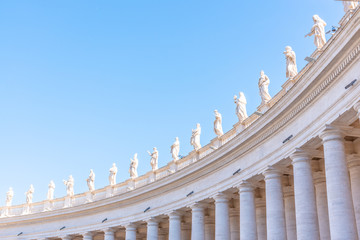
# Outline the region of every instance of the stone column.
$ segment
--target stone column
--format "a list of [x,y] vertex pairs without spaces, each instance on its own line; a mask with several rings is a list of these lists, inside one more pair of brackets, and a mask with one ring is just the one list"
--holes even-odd
[[297,234],[296,219],[295,204],[294,191],[292,186],[287,186],[283,188],[284,196],[285,217],[286,227],[287,239],[291,240],[292,239],[296,239]]
[[243,181],[239,186],[240,202],[240,239],[243,240],[256,240],[257,238],[256,214],[255,205],[254,187],[248,182],[247,181]]
[[127,225],[126,226],[126,231],[125,240],[136,240],[137,228],[137,226],[135,224],[131,223]]
[[192,232],[191,229],[191,223],[183,222],[182,221],[181,228],[181,240],[187,240],[191,239]]
[[219,193],[214,197],[215,201],[215,240],[228,240],[230,239],[230,235],[229,214],[229,200],[227,195],[223,193]]
[[297,149],[295,153],[291,155],[294,177],[294,188],[295,196],[296,212],[296,216],[297,240],[319,240],[319,234],[318,221],[315,196],[315,192],[312,174],[312,170],[310,162],[311,161],[310,156],[307,152],[301,149]]
[[346,162],[345,151],[342,132],[338,129],[332,126],[327,126],[325,131],[320,134],[320,137],[323,141],[325,161],[326,182],[327,188],[328,206],[329,212],[330,232],[332,240],[341,239],[357,239],[357,233],[354,210],[351,193],[349,176]]
[[325,176],[324,172],[320,172],[320,171],[313,174],[314,178],[314,182],[316,194],[316,202],[318,218],[320,237],[321,240],[329,240],[330,238],[330,229],[329,222],[328,207],[325,177]]
[[348,170],[349,168],[351,186],[352,198],[354,206],[355,215],[357,227],[358,236],[360,236],[360,155],[354,154],[348,156]]
[[115,230],[111,228],[109,228],[104,230],[103,229],[104,235],[104,240],[115,240]]
[[265,240],[267,239],[266,222],[266,202],[262,198],[258,198],[255,200],[256,212],[256,220],[257,232],[258,240]]
[[174,211],[169,214],[169,240],[181,240],[181,215],[179,212],[175,211]]
[[92,240],[93,238],[93,233],[89,232],[85,232],[87,233],[82,234],[83,238],[83,240]]
[[205,219],[205,240],[215,240],[215,223],[213,219],[212,220],[211,216],[206,216]]
[[240,240],[240,215],[239,217],[240,212],[238,208],[230,208],[229,211],[230,230],[230,239],[233,240]]
[[158,240],[158,230],[159,224],[157,220],[153,218],[149,218],[151,219],[147,220],[147,240]]
[[201,203],[197,203],[191,206],[192,212],[192,221],[191,236],[191,240],[205,240],[205,226],[204,217],[205,219],[204,212],[204,205],[200,204]]
[[282,178],[281,180],[282,175],[280,171],[270,166],[263,174],[265,178],[266,202],[267,229],[267,240],[286,240],[286,231],[285,218],[283,197],[282,186]]

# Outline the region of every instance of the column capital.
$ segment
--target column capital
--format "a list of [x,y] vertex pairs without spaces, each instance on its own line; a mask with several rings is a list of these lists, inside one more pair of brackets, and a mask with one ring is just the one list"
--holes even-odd
[[129,223],[125,225],[125,229],[127,230],[134,231],[137,229],[137,225],[134,223]]
[[313,180],[315,185],[317,184],[326,182],[326,180],[325,173],[322,171],[316,171],[318,172],[314,172],[313,175]]
[[303,149],[300,148],[296,148],[295,152],[292,154],[290,156],[293,166],[295,163],[302,162],[310,162],[310,160],[311,154],[307,151]]
[[59,237],[63,240],[70,240],[73,238],[69,235],[64,235]]
[[150,223],[151,224],[157,224],[161,221],[160,220],[154,217],[151,217],[145,220],[149,226]]
[[319,137],[322,139],[323,143],[328,142],[326,141],[337,140],[344,141],[344,134],[342,130],[335,126],[331,125],[326,125],[325,130],[321,133],[320,133]]
[[249,182],[245,180],[244,180],[236,187],[239,189],[239,193],[246,192],[254,192],[254,188],[253,184],[252,184]]
[[83,237],[91,237],[95,234],[92,232],[85,232],[81,234]]
[[170,219],[180,219],[182,215],[181,212],[180,212],[176,210],[173,211],[167,214],[168,215]]
[[114,234],[116,230],[117,229],[115,229],[111,227],[107,227],[109,228],[105,228],[101,230],[103,231],[105,235]]
[[227,194],[220,192],[214,196],[213,197],[214,201],[215,199],[215,203],[224,202],[228,202],[229,200],[229,196]]
[[202,211],[209,205],[205,203],[196,202],[194,203],[189,206],[192,210],[192,211],[196,211],[198,210]]
[[354,167],[360,166],[360,155],[358,154],[349,154],[351,155],[346,155],[347,164],[349,169],[349,170]]
[[272,166],[270,166],[262,173],[265,178],[265,180],[277,178],[281,178],[282,177],[282,173],[279,169]]

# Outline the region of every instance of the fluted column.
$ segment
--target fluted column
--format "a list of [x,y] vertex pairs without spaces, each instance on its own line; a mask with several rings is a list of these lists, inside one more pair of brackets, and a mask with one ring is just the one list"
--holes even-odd
[[329,221],[328,208],[327,195],[326,186],[325,173],[320,171],[313,174],[314,178],[314,182],[316,194],[316,202],[318,218],[320,237],[321,240],[329,240],[330,238],[330,230]]
[[103,229],[104,235],[104,240],[115,240],[115,230],[111,228],[109,228],[104,230]]
[[215,240],[228,240],[230,239],[230,235],[229,214],[229,200],[227,195],[223,193],[219,193],[214,197],[215,201]]
[[239,186],[240,202],[240,239],[243,240],[256,240],[257,238],[256,214],[255,204],[254,189],[252,185],[248,182],[247,181],[243,181]]
[[82,234],[83,238],[83,240],[93,240],[93,233],[89,232],[84,233]]
[[294,191],[292,186],[287,186],[283,188],[284,196],[284,202],[286,226],[287,239],[291,240],[293,239],[297,239],[296,217],[295,206],[295,202]]
[[174,211],[169,214],[169,240],[181,240],[181,215],[179,212],[175,211]]
[[358,236],[360,236],[360,155],[354,154],[348,156],[348,170],[349,168],[351,187],[352,197],[354,208],[356,221]]
[[255,200],[256,208],[256,218],[257,234],[258,240],[265,240],[267,239],[266,222],[266,202],[262,198],[258,198]]
[[357,239],[357,229],[356,227],[354,210],[351,193],[349,176],[346,162],[345,151],[342,132],[338,129],[332,126],[327,126],[325,131],[320,136],[323,141],[325,161],[326,182],[327,188],[328,206],[329,212],[330,232],[332,240],[343,239]]
[[235,208],[230,208],[229,211],[230,230],[230,239],[233,240],[239,240],[240,238],[240,217],[239,215],[240,213],[239,209]]
[[294,175],[294,186],[295,198],[296,214],[297,240],[315,240],[319,239],[319,231],[317,219],[317,212],[316,205],[315,192],[310,161],[311,161],[310,156],[307,152],[301,149],[297,149],[295,153],[291,155],[292,162]]
[[212,220],[211,216],[206,216],[205,219],[205,240],[215,240],[215,223],[213,219]]
[[285,218],[283,196],[282,187],[282,183],[281,179],[282,175],[280,171],[270,166],[263,174],[265,178],[266,201],[267,229],[267,240],[286,240],[286,233]]
[[158,232],[159,224],[157,220],[153,218],[151,218],[147,220],[147,240],[158,240]]
[[193,240],[205,240],[205,226],[204,217],[205,219],[204,212],[204,205],[199,203],[197,203],[191,206],[192,212],[192,219],[191,238]]

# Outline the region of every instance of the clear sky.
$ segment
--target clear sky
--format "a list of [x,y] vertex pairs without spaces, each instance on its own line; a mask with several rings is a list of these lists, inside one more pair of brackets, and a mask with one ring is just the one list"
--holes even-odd
[[56,197],[63,197],[66,191],[62,181],[72,174],[75,180],[75,194],[87,191],[86,179],[91,168],[96,175],[95,187],[100,188],[108,185],[108,171],[114,161],[119,169],[117,182],[127,180],[130,160],[134,153],[138,153],[140,176],[151,169],[147,152],[156,146],[159,151],[159,167],[164,166],[171,160],[170,147],[177,135],[180,140],[180,155],[187,155],[192,149],[190,143],[191,130],[199,123],[202,127],[201,144],[205,145],[216,136],[213,131],[213,112],[216,108],[223,116],[223,131],[229,131],[237,121],[233,96],[242,90],[247,97],[249,116],[261,102],[257,84],[260,70],[264,70],[270,79],[270,95],[275,95],[285,81],[285,59],[282,53],[287,45],[292,46],[297,55],[299,71],[306,63],[303,59],[315,50],[312,38],[304,38],[313,25],[312,15],[317,14],[328,23],[327,30],[338,23],[344,13],[341,2],[330,0],[278,0],[244,1],[226,0],[222,1],[206,0],[108,0],[104,1],[84,0],[32,0],[2,0],[0,6],[0,206],[4,205],[7,190],[11,186],[15,189],[14,204],[25,203],[25,192],[31,183],[35,186],[34,201],[40,201],[46,198],[47,186],[50,180],[54,180]]

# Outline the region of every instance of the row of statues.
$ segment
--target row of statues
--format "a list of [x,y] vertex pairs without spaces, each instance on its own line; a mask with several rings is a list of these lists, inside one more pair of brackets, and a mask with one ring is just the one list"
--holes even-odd
[[[310,33],[305,36],[306,37],[314,35],[314,43],[319,51],[326,43],[325,30],[326,22],[321,19],[318,15],[314,15],[313,18],[314,24]],[[296,54],[290,46],[286,46],[284,53],[286,60],[286,77],[289,79],[294,79],[298,73],[296,61]],[[267,105],[271,99],[269,92],[269,87],[270,81],[268,76],[261,70],[258,83],[259,91],[262,102],[261,105]],[[236,114],[240,123],[243,124],[248,117],[246,108],[247,102],[246,98],[243,92],[239,92],[239,96],[234,95],[234,102],[236,106]],[[197,153],[201,148],[200,138],[201,132],[201,125],[198,123],[193,131],[189,142]],[[221,137],[224,133],[222,127],[222,115],[215,109],[214,114],[215,118],[214,123],[214,131],[217,137]],[[129,171],[131,180],[138,177],[137,169],[139,164],[137,152],[131,160],[130,158],[130,166]],[[153,172],[154,171],[158,170],[158,163],[159,153],[156,147],[154,147],[153,152],[147,151],[150,157],[150,164]],[[175,141],[171,146],[171,150],[172,160],[175,162],[179,160],[180,145],[179,138],[176,136]],[[63,182],[66,187],[67,197],[74,197],[74,179],[72,175],[70,175],[68,180],[63,180]],[[33,196],[35,190],[32,184],[26,194],[26,208],[24,209],[24,213],[30,212],[30,206],[32,202]],[[12,204],[14,193],[13,189],[10,187],[6,196],[6,206],[1,215],[3,216],[8,214],[8,209]],[[116,177],[118,170],[114,162],[112,166],[109,170],[109,186],[116,186]],[[91,168],[89,176],[86,180],[88,186],[89,192],[93,193],[95,190],[95,173]],[[345,12],[351,11],[357,7],[359,3],[352,1],[343,1],[344,9]],[[54,199],[55,183],[51,180],[48,186],[47,200],[51,201]]]

